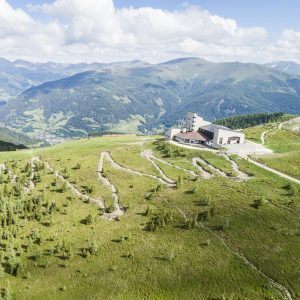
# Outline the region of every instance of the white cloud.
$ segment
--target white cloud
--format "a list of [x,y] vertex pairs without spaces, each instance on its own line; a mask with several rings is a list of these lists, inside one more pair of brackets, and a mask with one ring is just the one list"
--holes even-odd
[[[300,58],[296,54],[300,47],[300,33],[292,30],[285,30],[278,41],[273,41],[268,38],[268,33],[264,28],[258,27],[245,28],[239,27],[235,20],[211,14],[207,11],[194,6],[184,5],[181,10],[169,11],[147,7],[137,9],[132,7],[117,9],[112,0],[57,0],[50,4],[44,4],[36,6],[30,5],[28,13],[20,9],[14,9],[4,0],[0,0],[0,42],[2,46],[0,50],[0,55],[13,59],[20,58],[35,60],[50,60],[71,62],[80,61],[110,61],[140,59],[154,62],[184,56],[197,56],[217,61],[228,60],[236,60],[261,62],[274,59],[289,59],[290,55],[299,62]],[[39,12],[40,18],[33,19],[31,11]]]

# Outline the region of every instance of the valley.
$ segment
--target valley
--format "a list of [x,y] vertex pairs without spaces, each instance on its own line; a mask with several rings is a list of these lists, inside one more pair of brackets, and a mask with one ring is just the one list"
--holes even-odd
[[47,141],[52,144],[71,138],[108,133],[156,134],[180,121],[188,111],[199,111],[205,119],[212,120],[244,114],[264,112],[284,112],[297,115],[300,108],[299,74],[285,72],[269,66],[250,63],[239,63],[235,62],[215,63],[199,58],[181,58],[157,64],[152,64],[136,61],[107,64],[81,64],[77,65],[45,64],[32,64],[28,67],[24,62],[22,69],[12,62],[6,67],[1,66],[4,74],[18,73],[22,78],[40,74],[41,82],[35,82],[12,95],[6,104],[0,106],[0,125],[31,137]]

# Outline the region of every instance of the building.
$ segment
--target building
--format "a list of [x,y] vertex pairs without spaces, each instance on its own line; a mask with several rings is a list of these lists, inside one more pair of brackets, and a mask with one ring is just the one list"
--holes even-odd
[[245,137],[243,133],[235,131],[223,126],[216,125],[206,121],[195,113],[188,112],[187,117],[186,126],[175,126],[169,129],[165,133],[165,140],[173,140],[181,143],[197,145],[202,145],[211,147],[219,149],[229,144],[240,144],[244,143]]

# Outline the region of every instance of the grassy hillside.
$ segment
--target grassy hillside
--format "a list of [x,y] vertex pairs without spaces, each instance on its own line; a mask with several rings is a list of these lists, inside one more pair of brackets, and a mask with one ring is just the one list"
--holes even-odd
[[36,144],[38,141],[34,139],[27,136],[27,135],[10,130],[9,129],[4,127],[0,127],[0,141],[1,141],[14,144],[17,145],[23,145],[27,146]]
[[300,179],[300,129],[300,119],[298,118],[282,124],[282,127],[278,127],[278,124],[270,124],[266,126],[264,125],[247,129],[245,132],[247,137],[256,141],[260,139],[262,132],[266,131],[265,140],[266,146],[274,151],[274,153],[270,155],[258,157],[258,160],[267,164],[267,165],[285,173]]
[[[72,141],[49,148],[30,150],[14,153],[0,153],[0,163],[6,163],[7,170],[0,175],[1,213],[1,253],[0,286],[4,295],[13,294],[18,299],[247,299],[285,299],[283,295],[287,289],[294,299],[300,297],[299,267],[300,262],[299,247],[300,226],[298,217],[300,211],[299,188],[292,184],[293,192],[285,188],[289,182],[254,166],[245,160],[232,157],[239,165],[240,171],[248,174],[248,180],[237,180],[228,160],[216,154],[182,149],[165,143],[136,137],[103,137],[87,140]],[[194,157],[203,158],[203,163],[210,172],[210,179],[203,179],[201,169],[191,163]],[[104,184],[103,177],[116,188],[117,202],[112,198],[111,187]],[[125,209],[125,214],[108,220],[117,211],[116,204]],[[99,159],[106,152],[102,171],[98,175]],[[28,161],[39,155],[41,160],[32,160],[33,165]],[[224,171],[224,176],[218,175],[217,170]]]

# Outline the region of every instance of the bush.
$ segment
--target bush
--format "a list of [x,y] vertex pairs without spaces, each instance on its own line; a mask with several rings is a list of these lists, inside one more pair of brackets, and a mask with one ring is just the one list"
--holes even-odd
[[79,163],[78,162],[74,168],[76,170],[82,169],[81,168],[81,164]]
[[95,221],[95,217],[91,214],[87,214],[89,215],[83,220],[84,224],[88,225],[93,223]]
[[253,202],[253,207],[257,209],[258,209],[266,204],[267,202],[265,198],[266,197],[262,197],[258,199],[255,199]]

